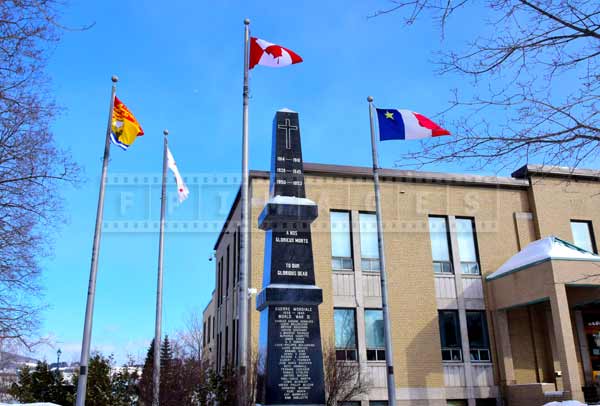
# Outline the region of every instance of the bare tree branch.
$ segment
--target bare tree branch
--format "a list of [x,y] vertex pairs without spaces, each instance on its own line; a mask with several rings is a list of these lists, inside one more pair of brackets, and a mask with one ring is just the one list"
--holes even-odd
[[[440,121],[452,131],[453,139],[423,142],[421,151],[403,155],[397,162],[398,166],[410,160],[418,165],[440,162],[460,161],[476,169],[492,167],[497,170],[534,160],[540,163],[576,167],[583,162],[591,162],[600,156],[600,2],[588,0],[485,0],[489,13],[489,32],[472,34],[473,42],[461,49],[440,52],[437,62],[441,74],[459,74],[471,80],[471,88],[466,82],[461,91],[455,90],[449,107],[441,115]],[[443,34],[451,25],[450,18],[482,4],[472,0],[393,0],[390,7],[373,15],[401,14],[406,24],[413,24],[418,17],[428,16],[438,21]],[[444,124],[445,118],[451,118],[450,122]]]
[[58,110],[48,90],[48,80],[44,73],[47,61],[47,48],[60,37],[56,29],[57,8],[62,4],[57,0],[8,0],[0,3],[0,340],[14,340],[27,347],[34,345],[41,307],[39,298],[41,290],[37,282],[40,274],[39,258],[51,253],[51,243],[55,228],[62,219],[61,204],[59,189],[62,185],[76,181],[78,170],[68,154],[56,146],[50,125]]
[[336,406],[348,401],[356,399],[368,393],[372,385],[366,374],[362,374],[360,363],[351,361],[338,361],[336,357],[336,352],[335,345],[331,342],[323,342],[323,351],[324,375],[326,394],[326,406]]

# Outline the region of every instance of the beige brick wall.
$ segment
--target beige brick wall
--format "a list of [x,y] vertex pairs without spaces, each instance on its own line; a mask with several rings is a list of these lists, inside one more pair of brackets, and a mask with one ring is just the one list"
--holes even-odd
[[596,241],[596,247],[600,247],[600,182],[587,181],[571,179],[562,179],[547,177],[532,177],[531,182],[533,206],[540,239],[549,235],[554,235],[567,241],[573,241],[570,225],[570,219],[592,221]]
[[554,368],[551,350],[547,332],[546,312],[549,311],[546,304],[532,306],[531,311],[531,324],[527,308],[519,308],[508,311],[508,315],[510,332],[510,338],[512,349],[516,383],[521,384],[535,383],[537,379],[535,368],[537,359],[538,371],[540,382],[554,382]]

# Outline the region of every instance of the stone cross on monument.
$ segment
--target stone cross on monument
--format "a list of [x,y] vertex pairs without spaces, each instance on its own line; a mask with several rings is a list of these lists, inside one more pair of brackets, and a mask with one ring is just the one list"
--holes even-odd
[[285,130],[285,141],[286,149],[291,149],[291,131],[294,130],[298,130],[298,126],[292,126],[289,119],[285,119],[285,123],[284,125],[278,124],[276,128]]
[[281,110],[276,113],[274,124],[270,186],[270,197],[259,218],[259,227],[266,231],[263,282],[262,290],[257,299],[257,308],[260,312],[259,357],[259,372],[257,392],[257,403],[261,405],[303,405],[317,406],[325,404],[323,365],[318,306],[322,301],[322,290],[315,285],[315,278],[310,224],[318,217],[318,209],[315,203],[306,198],[300,137],[298,114],[289,110]]

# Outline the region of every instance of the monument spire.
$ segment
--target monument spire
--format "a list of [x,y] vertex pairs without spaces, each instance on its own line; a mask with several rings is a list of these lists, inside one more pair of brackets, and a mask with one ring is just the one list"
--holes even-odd
[[257,391],[257,403],[261,405],[325,405],[325,396],[323,363],[318,306],[322,301],[322,290],[315,285],[315,277],[310,224],[317,218],[318,209],[315,203],[306,198],[298,114],[290,111],[277,111],[273,127],[272,161],[270,187],[270,197],[259,218],[259,227],[266,231],[263,282],[263,288],[257,299],[257,308],[260,312],[259,363],[259,375]]

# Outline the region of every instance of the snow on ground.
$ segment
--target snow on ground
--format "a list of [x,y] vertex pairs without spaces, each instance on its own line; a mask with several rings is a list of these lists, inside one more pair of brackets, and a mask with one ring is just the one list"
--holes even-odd
[[36,406],[60,406],[52,403],[37,403],[19,404],[14,404],[0,403],[0,406],[15,406],[19,405]]

